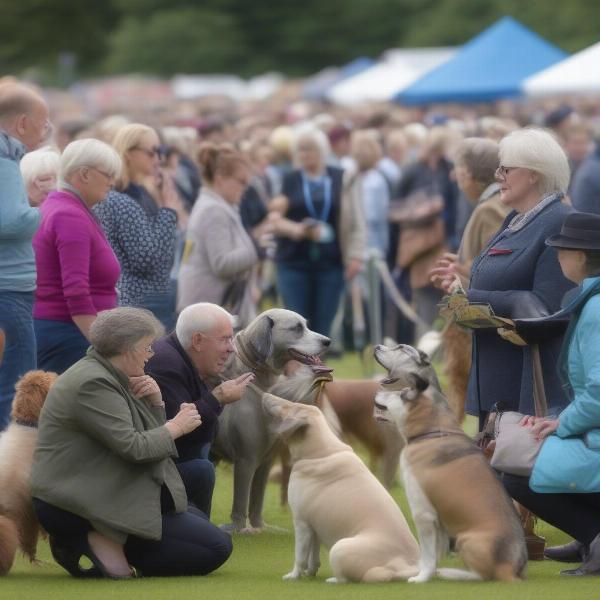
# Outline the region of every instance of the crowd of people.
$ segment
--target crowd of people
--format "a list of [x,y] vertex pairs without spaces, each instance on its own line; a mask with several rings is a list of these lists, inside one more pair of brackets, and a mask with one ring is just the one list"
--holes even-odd
[[[278,303],[305,316],[311,329],[328,336],[351,288],[360,290],[362,304],[370,303],[365,277],[366,261],[374,256],[387,264],[399,293],[414,306],[418,323],[433,326],[441,297],[463,286],[470,301],[488,303],[497,315],[515,319],[549,316],[559,311],[564,294],[583,282],[586,301],[598,288],[598,235],[593,214],[569,226],[574,210],[600,214],[600,173],[592,129],[572,110],[549,116],[544,130],[501,117],[439,119],[429,124],[378,119],[356,124],[325,113],[304,114],[291,124],[275,120],[214,119],[197,128],[131,122],[127,117],[112,116],[95,123],[53,125],[42,91],[15,81],[0,83],[0,326],[3,351],[0,379],[0,430],[7,425],[16,381],[26,372],[38,368],[63,374],[41,421],[32,482],[37,515],[49,535],[54,558],[75,576],[131,576],[130,564],[144,574],[204,574],[220,566],[231,553],[231,539],[209,522],[215,470],[207,455],[223,405],[239,399],[252,374],[210,389],[205,382],[220,373],[231,351],[234,332],[249,323],[265,303]],[[597,381],[580,345],[594,318],[579,299],[570,309],[580,317],[574,330],[532,333],[525,348],[483,328],[471,336],[455,326],[444,328],[446,365],[459,364],[449,375],[449,401],[460,418],[464,410],[484,421],[493,405],[530,414],[533,410],[532,347],[538,348],[553,429],[532,418],[530,425],[562,437],[595,428],[580,415],[596,415]],[[556,518],[557,525],[576,537],[573,553],[591,562],[581,573],[600,572],[600,527],[592,517],[586,534]],[[410,344],[420,332],[413,319],[383,297],[382,335]],[[544,503],[519,479],[506,483],[514,497],[552,522],[561,505]],[[70,461],[93,463],[93,478],[105,472],[102,494]],[[580,241],[574,247],[554,238],[566,227]],[[78,563],[80,554],[91,556],[95,567],[83,573]],[[132,479],[138,483],[124,496],[120,482]],[[563,386],[565,373],[575,390],[575,402]],[[562,346],[564,373],[556,369]],[[139,498],[149,498],[145,510],[139,510]],[[98,394],[110,402],[99,409]]]

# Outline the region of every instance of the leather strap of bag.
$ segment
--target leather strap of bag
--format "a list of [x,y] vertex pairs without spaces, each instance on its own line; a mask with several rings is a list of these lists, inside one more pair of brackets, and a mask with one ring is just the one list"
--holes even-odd
[[541,363],[539,345],[534,343],[530,345],[530,349],[532,360],[533,384],[533,391],[535,410],[535,416],[541,417],[545,417],[548,411]]

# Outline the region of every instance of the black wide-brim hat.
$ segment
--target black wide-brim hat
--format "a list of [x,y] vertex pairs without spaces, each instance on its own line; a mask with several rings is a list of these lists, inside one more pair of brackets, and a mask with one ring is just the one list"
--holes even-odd
[[545,240],[546,245],[558,248],[588,250],[595,250],[600,251],[600,215],[591,213],[577,212],[573,212],[566,216],[559,234],[551,236]]

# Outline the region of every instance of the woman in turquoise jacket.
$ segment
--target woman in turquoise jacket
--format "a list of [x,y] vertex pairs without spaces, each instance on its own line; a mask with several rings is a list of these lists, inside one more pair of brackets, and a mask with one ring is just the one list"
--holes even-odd
[[522,424],[531,428],[532,434],[545,441],[535,464],[530,479],[503,474],[504,484],[511,496],[542,519],[572,536],[574,541],[564,546],[547,549],[545,554],[549,558],[563,562],[583,562],[578,568],[562,571],[561,575],[600,575],[600,361],[598,357],[600,353],[600,216],[586,213],[572,213],[565,218],[560,234],[547,238],[546,243],[558,249],[558,257],[564,276],[580,285],[576,293],[563,310],[553,318],[569,313],[571,318],[559,360],[559,368],[571,397],[571,403],[555,418],[526,417]]

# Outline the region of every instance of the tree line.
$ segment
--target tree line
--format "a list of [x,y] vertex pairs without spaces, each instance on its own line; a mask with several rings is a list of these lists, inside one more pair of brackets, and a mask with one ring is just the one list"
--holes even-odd
[[329,65],[341,65],[359,56],[377,57],[386,49],[396,47],[460,45],[504,15],[511,15],[550,41],[569,52],[577,51],[599,40],[600,18],[596,0],[571,0],[561,3],[512,0],[89,0],[0,0],[0,72],[35,77],[42,83],[70,83],[74,78],[134,72],[168,77],[177,73],[232,73],[249,76],[269,71],[278,71],[290,76],[305,76]]

